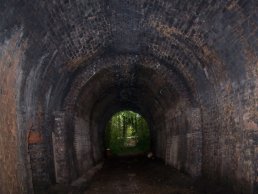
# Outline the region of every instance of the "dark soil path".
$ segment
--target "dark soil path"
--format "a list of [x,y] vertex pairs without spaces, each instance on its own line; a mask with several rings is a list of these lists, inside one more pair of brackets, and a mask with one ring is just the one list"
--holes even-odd
[[[78,179],[77,186],[61,185],[56,185],[47,192],[49,194],[232,194],[232,192],[213,185],[209,185],[203,181],[198,183],[189,176],[180,172],[173,168],[165,165],[162,161],[154,159],[150,159],[140,156],[133,156],[129,157],[125,157],[113,158],[106,160],[102,169],[100,169],[88,182],[84,182]],[[92,175],[94,173],[88,173]]]
[[187,176],[181,173],[174,169],[164,165],[161,161],[155,160],[151,160],[146,158],[140,157],[135,158],[121,158],[111,159],[106,162],[104,166],[93,178],[89,186],[85,192],[85,194],[200,194],[193,187],[193,180]]

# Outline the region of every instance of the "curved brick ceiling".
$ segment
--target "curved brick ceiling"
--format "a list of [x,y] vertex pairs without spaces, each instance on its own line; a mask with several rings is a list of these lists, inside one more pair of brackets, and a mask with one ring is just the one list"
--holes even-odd
[[[203,88],[208,87],[202,85],[217,84],[218,79],[223,80],[229,79],[238,80],[242,77],[250,77],[254,73],[247,70],[244,64],[255,62],[255,33],[251,33],[255,23],[255,8],[250,1],[223,1],[219,2],[213,1],[135,1],[118,1],[114,0],[106,1],[69,1],[65,0],[47,2],[43,1],[39,3],[18,1],[3,2],[6,7],[12,7],[12,10],[4,10],[2,14],[14,12],[19,16],[11,21],[4,21],[7,28],[12,23],[20,25],[29,41],[29,48],[27,52],[26,65],[24,69],[25,78],[30,73],[32,77],[41,77],[35,83],[32,78],[32,85],[36,84],[35,88],[45,88],[44,94],[55,88],[64,88],[76,71],[84,65],[91,65],[92,61],[110,53],[117,54],[122,53],[139,54],[154,57],[175,69],[182,74],[184,81],[189,82],[189,87]],[[249,26],[244,30],[247,21]],[[234,57],[230,56],[234,52]]]
[[[112,1],[57,1],[34,3],[17,3],[15,11],[20,15],[21,25],[25,32],[25,36],[29,38],[30,48],[27,53],[25,74],[42,78],[36,82],[32,79],[32,85],[36,84],[35,88],[40,88],[43,94],[58,88],[58,90],[64,89],[79,67],[90,66],[93,61],[105,55],[122,53],[139,54],[153,57],[166,65],[171,66],[182,75],[183,82],[188,82],[189,87],[193,90],[209,87],[210,84],[219,84],[217,79],[224,80],[238,80],[246,76],[252,76],[253,72],[249,72],[244,65],[255,60],[255,35],[249,33],[255,23],[254,17],[255,9],[249,2],[224,1],[220,2],[194,1],[120,1],[110,0]],[[247,20],[249,24],[249,31],[242,29]],[[234,58],[230,54],[234,52]],[[44,86],[44,92],[40,86]]]

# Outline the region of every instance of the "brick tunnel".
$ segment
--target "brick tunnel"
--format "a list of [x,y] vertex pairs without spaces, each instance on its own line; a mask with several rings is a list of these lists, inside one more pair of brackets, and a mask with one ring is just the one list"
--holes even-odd
[[153,153],[167,165],[184,172],[195,179],[204,179],[215,185],[223,185],[230,188],[232,193],[243,194],[258,194],[258,43],[258,31],[257,24],[258,2],[254,0],[227,0],[223,1],[207,0],[131,0],[56,0],[48,1],[16,0],[0,0],[0,175],[0,194],[28,194],[37,193],[56,184],[69,184],[83,175],[87,171],[105,160],[104,134],[107,122],[114,114],[122,110],[132,110],[144,116],[150,126],[151,148]]

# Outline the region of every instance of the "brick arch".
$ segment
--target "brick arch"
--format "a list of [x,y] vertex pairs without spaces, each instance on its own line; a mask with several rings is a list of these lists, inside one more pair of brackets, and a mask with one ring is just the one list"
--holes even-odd
[[[188,115],[181,115],[184,120],[187,116],[190,123],[193,110],[189,107],[197,107],[197,103],[193,104],[194,100],[188,86],[174,71],[169,69],[158,61],[152,58],[147,58],[139,56],[127,55],[108,57],[98,60],[90,66],[86,67],[76,78],[71,87],[72,90],[68,94],[62,109],[59,127],[55,130],[60,130],[60,134],[71,134],[67,136],[72,138],[68,149],[64,140],[60,142],[55,141],[54,149],[66,148],[75,153],[75,159],[78,167],[70,166],[64,155],[57,156],[60,160],[56,162],[59,181],[68,181],[72,178],[69,174],[79,168],[80,173],[91,166],[102,158],[101,151],[102,148],[94,144],[101,144],[100,135],[101,128],[96,122],[104,118],[110,116],[110,110],[116,106],[115,100],[119,97],[115,93],[120,92],[119,85],[125,82],[129,82],[133,79],[138,80],[130,86],[125,86],[126,90],[133,92],[138,96],[137,100],[142,99],[142,107],[136,107],[142,112],[150,112],[151,116],[147,120],[155,119],[150,122],[153,124],[152,131],[152,135],[154,138],[155,150],[158,156],[163,158],[169,162],[171,160],[170,153],[166,149],[171,149],[170,140],[166,141],[164,135],[167,130],[173,130],[167,120],[170,114],[172,117],[179,113],[175,113],[168,108],[178,108],[174,104],[182,103],[182,106],[189,106]],[[197,144],[187,145],[193,147],[197,150],[201,144],[201,128],[198,123],[198,128],[192,129],[187,129],[189,134],[198,132],[198,140],[196,139]],[[188,163],[186,168],[192,168],[191,173],[196,176],[200,174],[200,158],[195,165]],[[131,97],[129,101],[128,108],[133,108]],[[108,90],[106,94],[103,95],[103,90]],[[115,95],[108,98],[108,93]],[[145,88],[147,93],[141,94]],[[58,134],[55,139],[61,139]],[[160,125],[164,118],[165,123]],[[196,157],[201,157],[199,152]],[[84,163],[81,161],[87,161],[90,163]],[[154,104],[157,99],[158,105]],[[136,92],[134,90],[140,86]],[[104,97],[99,99],[99,95]],[[190,135],[192,139],[196,137]],[[93,152],[96,155],[94,159]],[[178,168],[184,168],[179,165]],[[180,97],[180,102],[177,101]],[[62,170],[67,168],[67,171]],[[133,89],[129,87],[136,87]],[[199,167],[192,167],[197,165]]]
[[[3,19],[0,23],[0,46],[1,56],[0,69],[1,79],[0,96],[4,109],[2,115],[0,135],[9,139],[8,133],[9,123],[19,128],[14,133],[20,135],[23,141],[14,138],[9,141],[3,141],[0,152],[15,160],[21,158],[21,163],[7,165],[4,172],[8,178],[0,190],[4,193],[15,191],[11,184],[20,185],[24,181],[24,188],[17,185],[17,192],[31,191],[31,184],[30,167],[37,176],[32,175],[34,187],[43,182],[49,185],[56,180],[51,180],[51,165],[50,134],[54,125],[53,115],[62,115],[63,103],[76,76],[80,71],[106,56],[113,57],[117,55],[134,55],[152,57],[168,69],[170,65],[179,79],[180,85],[188,86],[188,90],[180,91],[181,95],[191,100],[196,100],[200,108],[203,134],[203,164],[202,171],[205,178],[220,182],[227,182],[236,191],[247,193],[255,193],[257,189],[257,155],[256,151],[257,115],[257,5],[256,1],[246,0],[213,1],[161,0],[154,1],[150,0],[128,1],[124,0],[70,1],[63,0],[47,2],[43,1],[36,4],[32,1],[10,0],[3,0],[0,15]],[[200,110],[189,110],[179,107],[166,116],[171,119],[167,123],[176,129],[182,128],[193,121],[185,119],[192,115]],[[27,132],[32,141],[42,143],[29,145],[31,153],[31,167],[27,159]],[[28,169],[27,178],[21,173],[17,174],[17,181],[9,175],[17,169]],[[12,72],[12,63],[16,66],[17,76],[7,76],[6,72]],[[9,152],[4,148],[14,144],[19,152]],[[9,102],[17,103],[17,108],[10,113],[8,105]],[[13,95],[10,99],[6,96],[10,91]],[[5,164],[9,162],[5,159],[0,161]],[[13,40],[17,31],[18,37]],[[35,131],[34,135],[28,131]],[[173,165],[180,165],[172,162]],[[12,83],[9,87],[10,79]]]

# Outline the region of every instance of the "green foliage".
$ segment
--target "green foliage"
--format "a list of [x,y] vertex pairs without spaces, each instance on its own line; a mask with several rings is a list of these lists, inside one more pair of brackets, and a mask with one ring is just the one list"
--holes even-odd
[[148,125],[143,117],[137,113],[130,111],[123,111],[119,112],[113,116],[107,125],[106,132],[106,146],[110,149],[113,154],[121,155],[122,154],[129,154],[147,152],[150,146],[150,137]]

